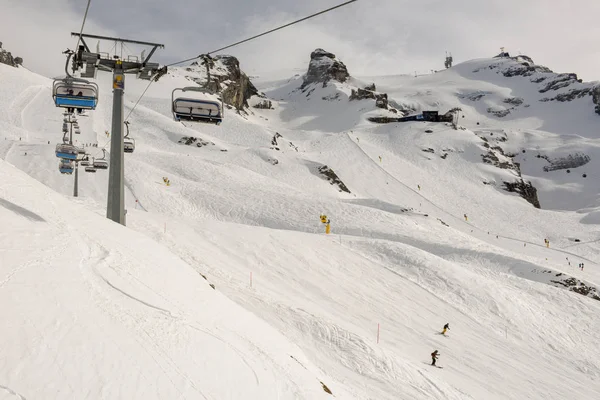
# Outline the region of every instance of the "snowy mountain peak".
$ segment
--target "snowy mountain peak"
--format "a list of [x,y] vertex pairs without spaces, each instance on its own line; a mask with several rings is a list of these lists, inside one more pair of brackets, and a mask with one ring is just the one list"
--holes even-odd
[[319,48],[311,53],[311,59],[308,70],[304,78],[302,86],[303,88],[314,83],[322,83],[324,88],[330,80],[335,80],[344,83],[351,77],[344,63],[336,58],[335,54],[331,53]]
[[535,64],[531,58],[523,55],[513,57],[507,56],[498,56],[483,65],[476,68],[472,71],[475,74],[490,70],[507,78],[513,78],[528,79],[521,84],[529,86],[533,86],[538,94],[536,99],[541,102],[569,102],[581,98],[592,96],[592,100],[597,106],[595,111],[600,114],[600,90],[597,83],[585,83],[574,73],[555,73],[550,68],[540,65]]

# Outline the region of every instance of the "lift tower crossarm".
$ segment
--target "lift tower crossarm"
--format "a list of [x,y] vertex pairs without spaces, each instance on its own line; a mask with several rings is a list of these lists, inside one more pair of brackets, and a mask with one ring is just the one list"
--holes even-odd
[[[148,46],[155,46],[159,48],[163,48],[166,47],[162,44],[132,40],[117,38],[104,36],[84,34],[81,34],[82,38],[86,38],[104,40],[114,41],[126,43],[136,44]],[[74,36],[80,36],[78,32],[72,32],[71,35]]]

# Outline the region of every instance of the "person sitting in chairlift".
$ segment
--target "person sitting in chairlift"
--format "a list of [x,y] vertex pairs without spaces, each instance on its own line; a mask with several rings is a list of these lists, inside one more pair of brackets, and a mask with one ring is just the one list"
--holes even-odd
[[[68,89],[67,91],[67,95],[72,96],[74,95],[74,93],[73,89]],[[67,108],[68,112],[68,113],[72,114],[74,112],[74,108],[71,107]]]
[[[77,108],[77,113],[80,114],[82,113],[83,109],[81,108]],[[83,95],[82,91],[79,91],[77,94],[77,96],[82,97]]]

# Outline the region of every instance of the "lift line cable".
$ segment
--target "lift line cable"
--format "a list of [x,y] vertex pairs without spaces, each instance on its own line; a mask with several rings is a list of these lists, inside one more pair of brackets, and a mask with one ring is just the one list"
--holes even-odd
[[[207,53],[198,55],[198,56],[177,62],[166,65],[163,67],[165,68],[191,61],[203,57],[203,56],[213,54],[239,45],[288,27],[324,14],[334,10],[356,2],[359,0],[351,0],[346,2],[319,12],[312,14],[308,16],[270,30],[246,39],[237,42],[232,44]],[[129,113],[125,121],[127,121],[151,85],[155,81],[156,74],[150,81],[148,85]]]
[[84,16],[80,31],[80,34],[79,34],[77,43],[75,49],[76,52],[78,48],[80,43],[83,31],[86,21],[87,17],[91,2],[91,0],[88,0]]
[[147,85],[145,89],[136,102],[133,108],[132,108],[127,116],[124,121],[125,123],[129,122],[129,118],[148,90],[152,84],[156,79],[155,78],[157,74],[155,74],[150,80],[149,84]]
[[274,32],[288,27],[313,18],[315,17],[345,6],[358,1],[359,0],[351,0],[346,2],[300,19],[278,27],[254,36],[237,42],[233,44],[211,51],[207,53],[198,55],[198,56],[177,62],[170,64],[166,65],[166,67],[172,66],[183,63],[188,62],[200,58],[205,55],[210,55],[233,47],[247,42],[269,34]]

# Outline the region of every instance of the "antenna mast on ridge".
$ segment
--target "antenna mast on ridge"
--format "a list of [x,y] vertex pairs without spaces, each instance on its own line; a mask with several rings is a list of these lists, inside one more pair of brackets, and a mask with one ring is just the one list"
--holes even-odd
[[453,62],[453,58],[451,53],[446,52],[445,66],[447,69],[452,67]]

